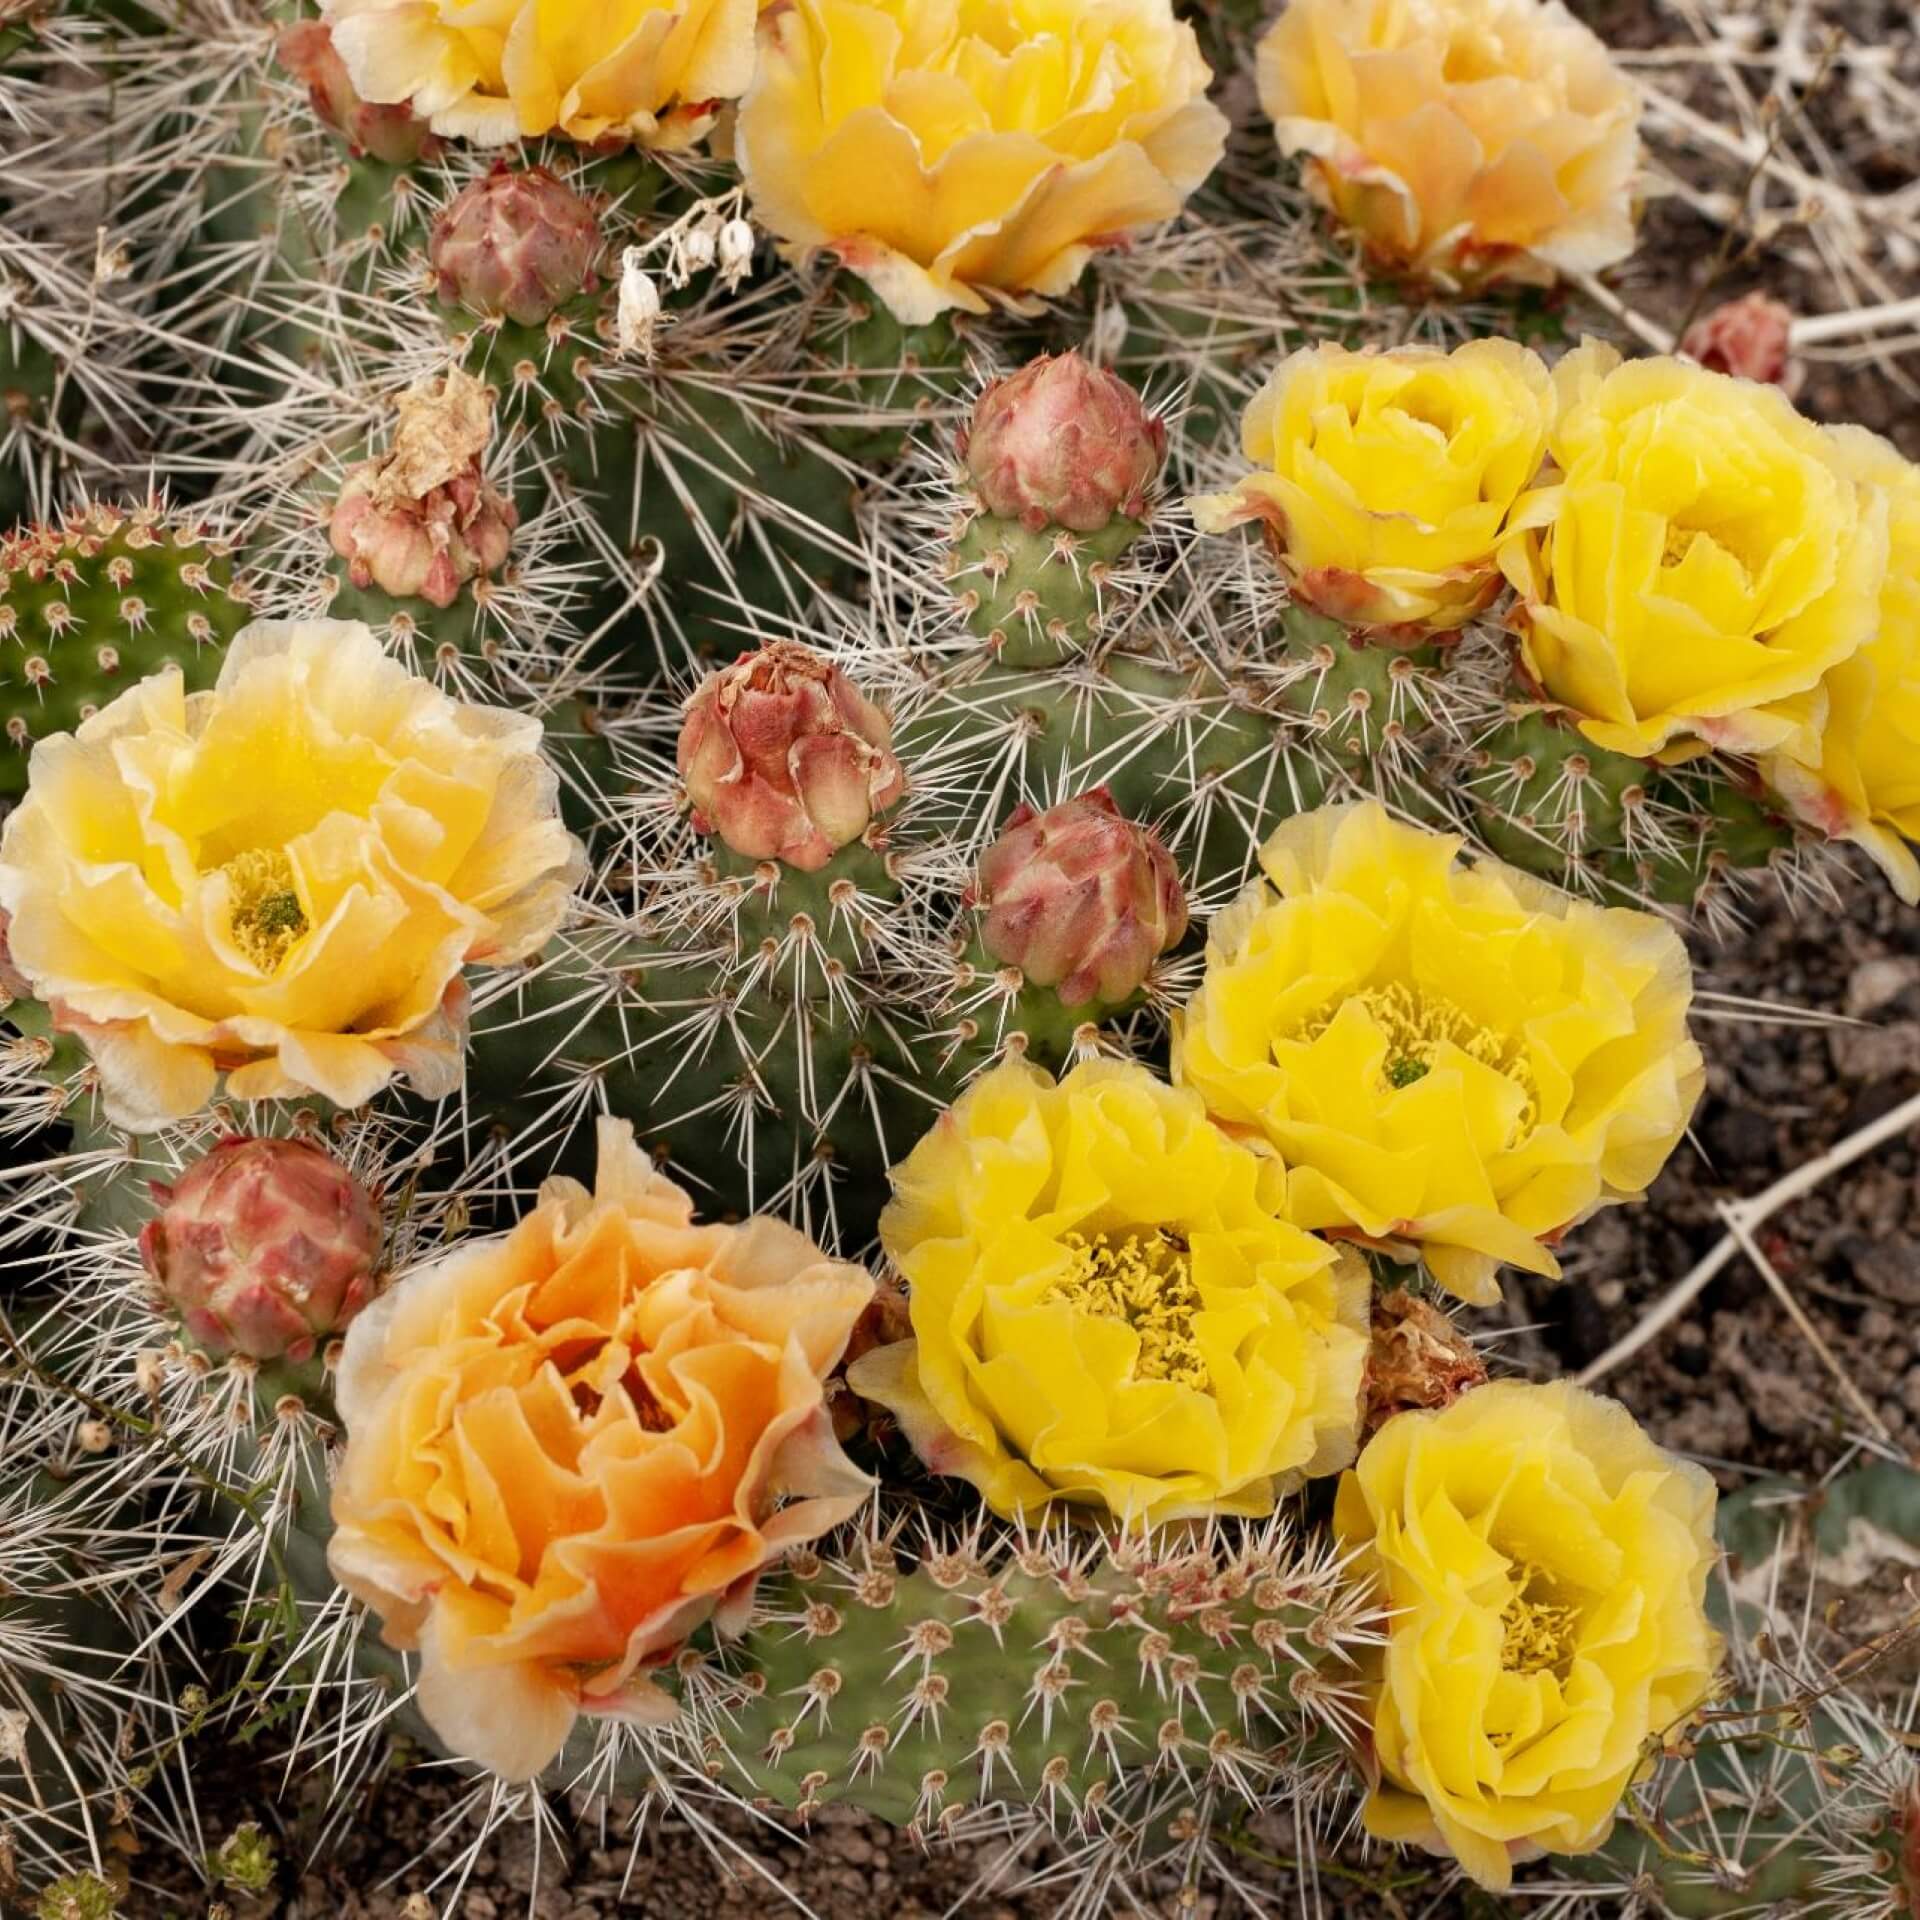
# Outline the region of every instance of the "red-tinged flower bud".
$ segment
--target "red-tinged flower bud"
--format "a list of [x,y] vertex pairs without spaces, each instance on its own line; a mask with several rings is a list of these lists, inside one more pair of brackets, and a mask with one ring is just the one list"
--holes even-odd
[[835,665],[798,643],[780,639],[710,676],[688,702],[676,759],[700,831],[714,833],[737,854],[754,859],[777,858],[803,871],[817,871],[900,798],[906,787],[904,772],[891,751],[891,722]]
[[347,138],[352,151],[398,167],[438,156],[442,143],[405,104],[381,105],[364,101],[354,88],[345,65],[334,48],[330,29],[324,22],[308,20],[285,26],[279,35],[276,52],[281,66],[307,86],[315,113]]
[[1020,521],[1034,531],[1053,525],[1083,534],[1101,531],[1116,515],[1145,519],[1166,451],[1166,429],[1124,381],[1071,353],[1036,358],[1017,373],[990,384],[978,401],[960,448],[979,496],[991,514]]
[[982,941],[995,961],[1019,968],[1031,983],[1055,988],[1064,1006],[1123,1003],[1143,985],[1155,960],[1182,939],[1189,922],[1186,901],[1171,856],[1157,834],[1122,817],[1104,786],[1039,813],[1022,804],[980,862],[975,900],[985,908]]
[[1791,355],[1792,311],[1776,299],[1757,291],[1713,309],[1689,327],[1682,341],[1681,352],[1712,371],[1777,385],[1791,392],[1799,386],[1799,370]]
[[356,587],[376,586],[396,598],[420,597],[441,608],[451,605],[466,582],[493,573],[505,563],[518,516],[515,506],[485,481],[480,459],[491,432],[490,401],[482,384],[457,371],[403,398],[390,451],[349,471],[332,513],[328,535]]
[[291,1139],[232,1137],[222,1141],[171,1187],[155,1183],[152,1190],[161,1210],[143,1229],[139,1244],[145,1267],[190,1336],[216,1359],[242,1354],[261,1360],[306,1361],[322,1340],[344,1328],[371,1298],[380,1239],[379,1215],[365,1187],[321,1148]]
[[514,172],[503,165],[465,187],[435,220],[428,245],[441,301],[487,315],[503,315],[522,326],[539,326],[567,300],[596,286],[603,236],[590,203],[541,167]]

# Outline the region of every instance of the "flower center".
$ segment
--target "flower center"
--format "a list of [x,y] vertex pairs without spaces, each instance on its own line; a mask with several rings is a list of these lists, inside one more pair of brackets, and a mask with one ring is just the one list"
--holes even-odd
[[[1523,1134],[1532,1126],[1536,1094],[1531,1071],[1516,1039],[1495,1033],[1446,1000],[1401,982],[1363,990],[1352,996],[1366,1008],[1388,1045],[1381,1072],[1389,1089],[1400,1090],[1416,1084],[1432,1070],[1440,1047],[1447,1043],[1511,1080],[1527,1096],[1518,1131]],[[1324,1032],[1346,1001],[1339,1001],[1312,1018],[1302,1030],[1302,1038],[1314,1039]]]
[[1066,1234],[1062,1239],[1073,1260],[1067,1273],[1054,1284],[1048,1298],[1063,1298],[1084,1312],[1124,1322],[1139,1339],[1136,1378],[1170,1381],[1204,1391],[1211,1384],[1207,1366],[1194,1334],[1193,1321],[1203,1302],[1191,1275],[1189,1251],[1176,1240],[1157,1231],[1123,1236]]
[[1522,1565],[1519,1582],[1501,1617],[1503,1635],[1500,1661],[1504,1671],[1527,1676],[1548,1671],[1563,1671],[1571,1661],[1578,1623],[1578,1608],[1529,1597],[1543,1578],[1538,1569]]
[[308,930],[308,922],[300,904],[289,859],[280,849],[255,849],[235,857],[220,869],[229,878],[231,903],[230,928],[234,943],[261,972],[271,975],[283,963],[295,942]]

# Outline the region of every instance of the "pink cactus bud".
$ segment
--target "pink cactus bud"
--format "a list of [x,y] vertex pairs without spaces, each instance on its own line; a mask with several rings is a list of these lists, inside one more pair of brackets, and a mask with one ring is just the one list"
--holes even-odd
[[1125,382],[1072,353],[1038,357],[1013,375],[990,384],[978,401],[960,448],[979,496],[993,515],[1018,519],[1033,530],[1056,526],[1080,533],[1099,532],[1117,515],[1144,519],[1166,452],[1166,429]]
[[777,858],[803,871],[818,871],[838,849],[858,839],[905,792],[905,773],[891,752],[891,723],[833,663],[793,641],[774,641],[709,677],[688,702],[676,757],[699,831],[714,833],[733,851],[752,859]]
[[1182,938],[1189,922],[1186,901],[1171,857],[1156,833],[1122,817],[1104,786],[1040,812],[1019,806],[980,863],[974,899],[986,909],[981,939],[995,961],[1019,968],[1031,983],[1055,987],[1064,1006],[1123,1003],[1145,982],[1154,961]]
[[333,549],[346,561],[355,587],[375,586],[397,598],[420,597],[441,608],[451,605],[464,585],[505,565],[518,509],[485,481],[480,458],[491,433],[490,401],[482,384],[457,371],[404,397],[390,451],[349,471],[331,515],[329,534]]
[[569,299],[598,285],[595,270],[603,247],[599,223],[590,203],[541,167],[514,172],[501,163],[487,176],[469,183],[436,218],[428,245],[441,301],[487,315],[503,315],[522,326],[538,326]]
[[1780,386],[1791,393],[1800,385],[1800,370],[1792,358],[1790,333],[1793,317],[1791,310],[1779,301],[1757,291],[1711,310],[1687,329],[1680,351],[1710,370]]
[[190,1336],[217,1359],[240,1353],[261,1360],[306,1361],[321,1340],[343,1328],[370,1300],[381,1234],[378,1213],[366,1189],[331,1154],[299,1140],[237,1137],[224,1139],[170,1188],[155,1182],[152,1191],[161,1211],[143,1228],[139,1246],[145,1267]]
[[347,68],[333,46],[330,28],[322,21],[307,20],[283,27],[275,49],[281,66],[308,87],[313,107],[318,116],[345,136],[352,150],[391,165],[402,166],[437,156],[443,144],[405,104],[383,105],[367,102],[354,90]]

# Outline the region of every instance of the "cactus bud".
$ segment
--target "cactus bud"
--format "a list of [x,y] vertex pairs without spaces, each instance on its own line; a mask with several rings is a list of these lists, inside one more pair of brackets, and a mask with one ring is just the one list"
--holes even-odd
[[1166,429],[1125,382],[1071,352],[1058,356],[1040,356],[1013,375],[994,382],[982,393],[960,447],[972,480],[988,511],[1036,530],[1053,525],[1080,533],[1098,533],[1117,516],[1143,520],[1166,452]]
[[490,399],[480,383],[457,370],[403,397],[391,450],[350,470],[332,513],[329,532],[332,548],[346,560],[355,587],[375,586],[397,598],[420,597],[441,608],[452,604],[464,583],[497,570],[506,560],[518,510],[485,481],[480,459],[491,433]]
[[840,848],[858,839],[905,792],[905,775],[891,748],[891,723],[835,665],[798,643],[779,639],[710,676],[687,703],[676,759],[700,831],[716,834],[730,849],[750,859],[777,858],[803,871],[818,871]]
[[974,900],[986,909],[981,940],[995,961],[1020,968],[1029,982],[1055,988],[1063,1005],[1122,1004],[1143,984],[1154,961],[1183,937],[1188,923],[1186,900],[1170,855],[1156,833],[1122,817],[1104,786],[1039,813],[1024,804],[1016,810],[980,863]]
[[352,150],[389,165],[402,166],[438,156],[442,143],[405,104],[375,104],[362,99],[353,86],[346,66],[333,45],[330,27],[322,21],[304,20],[282,28],[275,50],[280,64],[307,87],[315,113],[344,136]]
[[442,302],[490,315],[501,314],[523,326],[541,326],[560,305],[597,285],[596,272],[603,239],[591,204],[544,169],[510,170],[503,163],[486,176],[468,184],[435,219],[429,243],[429,256]]
[[237,1354],[303,1363],[322,1339],[344,1327],[370,1300],[380,1236],[378,1213],[367,1190],[331,1154],[291,1139],[234,1136],[224,1140],[170,1187],[155,1182],[152,1191],[161,1211],[143,1228],[139,1245],[144,1265],[191,1338],[217,1359]]
[[1737,300],[1717,306],[1687,329],[1680,351],[1712,371],[1781,386],[1791,394],[1800,384],[1800,370],[1792,359],[1790,333],[1793,316],[1789,307],[1757,290]]

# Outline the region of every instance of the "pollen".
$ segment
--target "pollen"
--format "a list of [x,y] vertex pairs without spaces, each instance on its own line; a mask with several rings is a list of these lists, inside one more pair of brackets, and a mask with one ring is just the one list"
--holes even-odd
[[221,867],[230,884],[230,929],[235,944],[264,975],[276,972],[309,924],[300,902],[290,861],[282,850],[258,848],[239,855]]
[[1514,1592],[1501,1616],[1502,1633],[1501,1664],[1504,1671],[1526,1676],[1549,1671],[1565,1672],[1575,1648],[1579,1616],[1578,1607],[1556,1604],[1531,1597],[1544,1580],[1538,1569],[1522,1564]]
[[[1403,982],[1361,990],[1355,997],[1366,1008],[1388,1045],[1381,1072],[1388,1088],[1399,1091],[1420,1082],[1432,1070],[1441,1047],[1448,1044],[1499,1073],[1522,1089],[1527,1099],[1519,1130],[1523,1135],[1531,1127],[1537,1104],[1533,1075],[1518,1038],[1497,1033],[1441,997]],[[1303,1028],[1303,1037],[1311,1040],[1326,1030],[1345,1000],[1325,1009]]]
[[1189,1251],[1176,1239],[1158,1231],[1123,1236],[1066,1234],[1063,1238],[1070,1255],[1070,1268],[1052,1287],[1049,1297],[1064,1298],[1084,1312],[1125,1323],[1140,1340],[1133,1371],[1137,1379],[1166,1380],[1205,1392],[1211,1379],[1194,1331],[1194,1319],[1204,1303],[1191,1275]]

